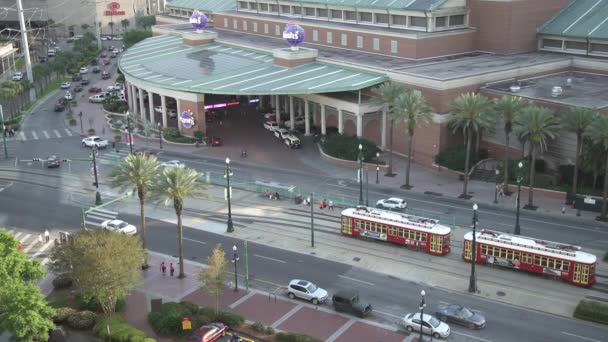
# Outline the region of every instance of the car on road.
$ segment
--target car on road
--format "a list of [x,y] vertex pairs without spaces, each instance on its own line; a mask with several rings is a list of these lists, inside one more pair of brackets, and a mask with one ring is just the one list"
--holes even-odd
[[106,58],[107,56],[108,55],[104,52],[103,51],[100,55],[100,58]]
[[141,148],[143,149],[137,149],[136,148],[135,153],[146,156],[157,156],[157,152],[151,150],[145,149]]
[[116,84],[108,86],[106,90],[106,91],[110,92],[115,91],[121,91],[122,89],[122,85],[123,84],[117,83]]
[[102,63],[104,65],[109,65],[111,63],[110,59],[107,59],[107,58],[103,60]]
[[411,313],[404,316],[401,323],[409,333],[415,331],[420,332],[422,325],[422,333],[430,335],[434,338],[447,338],[450,334],[450,330],[449,325],[439,320],[432,315],[424,314],[421,321],[420,317],[420,313]]
[[92,86],[94,87],[90,87],[88,90],[89,93],[98,93],[102,92],[102,89],[99,87]]
[[105,80],[110,78],[110,74],[106,71],[103,71],[101,77],[104,81]]
[[264,128],[272,132],[279,128],[279,125],[275,122],[266,121],[263,125]]
[[287,135],[289,135],[289,131],[287,129],[283,128],[278,128],[274,130],[274,133],[275,137],[281,140],[284,140]]
[[290,148],[299,148],[301,144],[299,138],[294,135],[290,134],[288,134],[284,139],[284,143]]
[[269,121],[276,121],[276,114],[274,113],[266,113],[263,115],[264,119],[264,120]]
[[44,63],[48,61],[48,58],[45,56],[39,56],[38,60],[39,60],[40,63]]
[[115,48],[111,51],[115,54],[118,54],[120,51],[116,48]]
[[12,80],[15,81],[21,81],[23,78],[23,73],[21,72],[15,72],[12,77]]
[[202,342],[212,342],[217,340],[221,337],[225,336],[228,328],[225,324],[221,323],[211,323],[201,327],[197,329],[189,339],[189,341]]
[[110,58],[116,58],[118,56],[116,52],[115,54],[114,51],[110,56]]
[[97,94],[89,97],[89,102],[94,103],[103,103],[103,102],[107,97],[107,93],[103,92],[101,92]]
[[120,35],[118,35],[112,38],[114,39],[111,40],[119,41],[123,40],[123,37]]
[[220,137],[216,136],[212,136],[210,139],[210,145],[213,147],[221,146],[222,144],[222,139]]
[[82,80],[82,76],[78,73],[74,74],[72,77],[72,81],[80,81]]
[[91,66],[95,66],[98,65],[98,60],[96,59],[92,59],[94,60],[91,60],[90,64]]
[[348,312],[354,314],[359,317],[364,318],[371,314],[372,310],[373,310],[371,304],[361,301],[358,292],[353,290],[340,290],[332,296],[332,304],[335,310],[339,312]]
[[47,56],[50,57],[55,57],[56,53],[56,50],[52,49],[49,49],[47,52]]
[[456,304],[439,304],[435,316],[440,320],[444,322],[450,322],[465,326],[471,329],[481,329],[485,327],[486,321],[484,314],[479,311],[470,309],[466,307]]
[[89,71],[87,67],[81,67],[79,72],[81,73],[79,74],[87,74]]
[[63,82],[62,84],[61,82],[60,88],[63,89],[69,89],[71,87],[71,83],[69,82]]
[[46,161],[47,168],[59,168],[60,166],[60,160],[54,155],[50,156],[49,156]]
[[182,162],[178,160],[171,160],[161,164],[161,167],[165,167],[174,168],[172,167],[181,168],[185,168],[185,164]]
[[73,90],[75,92],[81,92],[83,89],[82,85],[76,85]]
[[81,82],[81,85],[84,86],[90,84],[90,80],[85,78],[83,78]]
[[111,36],[101,36],[101,38],[99,38],[103,41],[111,40]]
[[392,197],[392,198],[378,200],[376,204],[376,207],[380,208],[399,209],[403,209],[407,208],[407,203],[404,199]]
[[94,68],[93,66],[92,72],[95,73],[100,73],[101,69],[97,66],[95,66]]
[[91,136],[83,139],[82,138],[82,143],[83,147],[91,147],[95,146],[102,149],[107,147],[108,145],[108,141],[100,138],[101,137],[95,136]]
[[102,229],[106,229],[112,231],[117,232],[128,235],[134,235],[138,232],[135,226],[131,225],[124,221],[120,220],[107,220],[101,223]]
[[294,125],[296,126],[300,126],[305,125],[305,117],[301,116],[302,117],[295,117],[294,120]]
[[293,279],[295,280],[291,280],[287,288],[287,296],[292,299],[299,298],[310,301],[315,305],[322,303],[328,298],[328,292],[309,281],[297,279]]
[[71,94],[68,90],[64,96],[65,99],[68,100],[72,100],[73,98],[72,94]]
[[54,109],[55,112],[61,112],[65,109],[65,105],[61,102],[59,102],[55,104]]

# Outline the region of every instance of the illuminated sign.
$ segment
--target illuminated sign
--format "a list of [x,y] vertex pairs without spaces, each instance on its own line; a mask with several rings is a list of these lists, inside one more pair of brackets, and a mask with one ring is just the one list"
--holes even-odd
[[292,22],[289,22],[284,31],[282,36],[285,41],[291,46],[292,50],[297,50],[297,47],[303,43],[305,37],[305,33],[304,29],[300,26]]
[[120,15],[125,15],[126,13],[125,11],[121,10],[120,9],[120,4],[117,2],[110,2],[112,3],[108,4],[108,10],[107,10],[103,13],[107,16]]
[[224,103],[209,105],[204,106],[204,109],[207,109],[220,108],[232,106],[238,105],[241,103],[237,101],[236,102],[232,102]]
[[192,15],[189,20],[189,21],[192,25],[197,31],[198,32],[202,32],[207,25],[208,23],[208,19],[204,13],[198,10],[194,10]]
[[179,119],[180,122],[184,128],[189,129],[193,127],[195,123],[195,121],[193,117],[192,113],[189,109],[182,112]]

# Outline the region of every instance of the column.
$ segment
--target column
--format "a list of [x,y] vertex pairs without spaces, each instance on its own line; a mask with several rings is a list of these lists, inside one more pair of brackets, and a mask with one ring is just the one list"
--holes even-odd
[[133,109],[133,98],[134,96],[132,84],[128,83],[125,83],[125,88],[127,91],[128,98],[128,102],[129,110],[132,111]]
[[280,99],[279,95],[275,95],[275,103],[276,121],[279,126],[281,122],[280,113]]
[[343,113],[342,109],[338,109],[338,130],[339,134],[343,134]]
[[320,104],[321,108],[321,133],[322,135],[326,135],[326,125],[325,106],[324,104]]
[[309,102],[308,100],[304,100],[304,107],[305,125],[305,136],[309,136],[310,134],[310,126],[309,107]]
[[273,109],[275,106],[275,98],[279,97],[277,96],[279,95],[271,96],[273,95],[269,95],[270,97],[270,104]]
[[149,123],[152,125],[156,125],[155,121],[154,102],[154,95],[152,92],[148,91],[149,109],[150,113],[149,114]]
[[362,113],[357,113],[356,119],[357,117],[356,124],[356,131],[357,137],[361,138],[362,136],[363,129],[363,125],[362,121],[363,115]]
[[319,123],[316,121],[318,121],[316,113],[317,113],[318,104],[313,102],[312,108],[313,120],[313,125],[315,125],[315,126]]
[[381,128],[381,148],[383,151],[386,147],[386,135],[387,115],[387,109],[385,105],[382,111]]
[[144,100],[143,89],[141,88],[138,89],[139,102],[140,118],[142,118],[142,120],[145,116],[145,107]]
[[138,92],[135,90],[137,89],[133,84],[132,86],[132,90],[133,104],[132,111],[135,118],[139,115],[139,110],[137,102],[137,96]]
[[179,98],[175,98],[176,102],[178,116],[177,119],[177,123],[178,129],[181,133],[182,131],[182,126],[179,119],[181,114],[181,101]]
[[293,130],[295,129],[294,114],[294,105],[293,96],[289,96],[289,105],[290,123],[290,129]]
[[168,127],[167,118],[166,98],[166,96],[162,95],[161,95],[160,94],[161,99],[162,115],[162,124],[163,128],[167,128]]

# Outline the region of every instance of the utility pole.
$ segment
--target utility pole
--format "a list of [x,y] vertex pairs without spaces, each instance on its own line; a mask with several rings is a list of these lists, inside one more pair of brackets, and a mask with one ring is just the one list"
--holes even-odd
[[95,203],[96,205],[100,205],[103,203],[102,202],[99,190],[99,185],[97,167],[96,159],[97,149],[96,145],[93,145],[92,152],[93,171],[95,180],[96,194],[96,198]]
[[[27,32],[24,18],[22,0],[17,0],[18,10],[18,16],[20,24],[22,44],[24,54],[26,69],[26,76],[28,80],[32,83],[34,82],[31,63],[29,51]],[[29,95],[32,102],[35,98],[35,87],[31,87]]]
[[246,291],[249,292],[249,279],[248,260],[248,249],[247,240],[245,240],[244,243],[244,263],[245,281]]
[[5,159],[8,159],[8,154],[6,142],[6,127],[4,123],[3,108],[1,104],[0,106],[0,114],[2,122],[2,129],[3,141],[4,149]]
[[311,224],[311,245],[314,249],[314,204],[313,193],[311,193],[310,196],[310,201],[309,205],[310,205]]
[[98,49],[102,49],[101,35],[100,28],[100,22],[94,22],[94,25],[96,29],[97,45]]

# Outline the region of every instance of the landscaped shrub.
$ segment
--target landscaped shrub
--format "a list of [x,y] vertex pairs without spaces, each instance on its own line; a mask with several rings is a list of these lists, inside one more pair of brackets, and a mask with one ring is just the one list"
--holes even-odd
[[[109,339],[116,342],[154,342],[156,340],[146,337],[145,333],[130,325],[125,319],[118,315],[112,315],[101,320],[95,325],[94,330],[95,334],[104,340]],[[110,333],[108,337],[108,325]]]
[[259,333],[265,333],[265,327],[262,323],[258,322],[256,322],[250,325],[251,329]]
[[54,323],[58,324],[62,324],[64,322],[72,315],[77,313],[78,312],[74,309],[69,307],[64,307],[56,309],[55,315],[53,318]]
[[76,126],[77,124],[77,123],[76,119],[72,118],[70,119],[69,120],[69,125],[72,126]]
[[362,149],[364,162],[371,163],[376,163],[376,153],[381,150],[371,141],[353,136],[349,136],[338,134],[327,135],[322,142],[322,147],[324,152],[329,155],[336,158],[353,161],[357,161],[359,156],[359,151],[358,147],[360,143],[364,149]]
[[[149,312],[148,319],[155,332],[160,335],[170,335],[183,336],[187,334],[182,329],[182,317],[193,317],[198,311],[192,307],[183,303],[178,303],[170,302],[168,303],[163,303],[159,312]],[[195,329],[194,322],[193,323],[193,329]]]
[[[101,306],[96,298],[87,299],[82,296],[79,293],[76,297],[76,302],[81,310],[87,310],[100,313],[103,311]],[[116,302],[115,311],[118,312],[123,312],[126,308],[126,301],[120,297]]]
[[85,330],[92,328],[95,324],[97,319],[97,315],[93,312],[84,310],[86,311],[81,311],[68,316],[66,322],[69,327],[74,329]]
[[194,138],[200,141],[202,141],[204,138],[204,133],[202,131],[198,130],[196,131],[195,131],[193,135],[194,135]]
[[110,100],[105,100],[103,103],[103,108],[107,111],[114,113],[123,113],[127,111],[128,109],[128,105],[126,102],[109,99]]
[[322,340],[316,338],[301,334],[289,333],[285,333],[279,332],[275,337],[277,342],[322,342]]
[[163,135],[165,138],[170,137],[179,137],[180,135],[180,133],[178,129],[173,127],[168,127],[164,129],[163,130]]
[[93,136],[91,135],[95,135],[95,129],[91,128],[89,129],[88,129],[87,133],[89,134],[87,135]]
[[608,324],[608,305],[599,302],[582,300],[577,306],[574,313],[574,317],[580,319],[604,324]]
[[[463,145],[457,145],[453,146],[449,146],[444,149],[438,153],[435,157],[435,162],[440,165],[452,170],[461,172],[464,171],[465,165],[466,151],[466,147]],[[469,166],[472,166],[474,162],[472,159]]]
[[59,276],[55,278],[54,278],[52,282],[53,287],[56,289],[68,288],[68,287],[72,286],[72,279],[66,276]]
[[222,323],[234,328],[238,327],[244,323],[244,319],[243,317],[233,313],[227,312],[220,312],[215,316],[215,320]]

